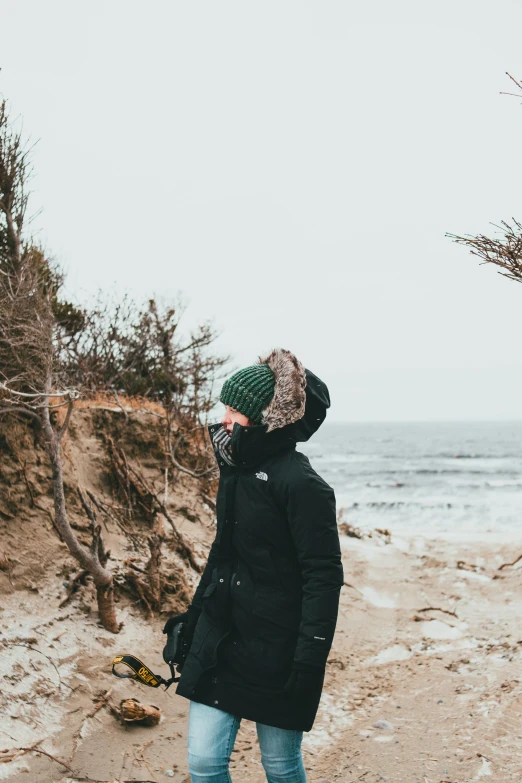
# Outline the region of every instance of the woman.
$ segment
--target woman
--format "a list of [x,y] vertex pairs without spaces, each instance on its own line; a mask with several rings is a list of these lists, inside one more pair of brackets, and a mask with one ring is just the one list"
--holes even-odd
[[307,457],[295,450],[297,441],[307,441],[323,422],[330,403],[327,387],[287,350],[276,349],[250,367],[240,370],[225,382],[219,399],[227,407],[221,423],[208,427],[221,474],[217,497],[217,531],[202,578],[187,613],[169,619],[163,632],[168,633],[177,622],[186,621],[191,642],[176,692],[190,700],[188,757],[192,783],[228,783],[231,779],[227,768],[241,718],[256,721],[264,769],[269,783],[304,783],[306,779],[300,748],[303,732],[312,729],[321,694],[326,662],[334,634],[343,575],[333,490],[312,468]]

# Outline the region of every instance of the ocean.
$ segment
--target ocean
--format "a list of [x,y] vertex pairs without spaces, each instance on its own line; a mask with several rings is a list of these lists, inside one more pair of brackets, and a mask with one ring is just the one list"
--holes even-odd
[[386,528],[392,532],[433,536],[444,533],[516,533],[522,531],[522,421],[512,422],[349,423],[325,423],[308,443],[297,445],[309,458],[313,466],[335,490],[338,509],[343,508],[344,520],[362,529]]

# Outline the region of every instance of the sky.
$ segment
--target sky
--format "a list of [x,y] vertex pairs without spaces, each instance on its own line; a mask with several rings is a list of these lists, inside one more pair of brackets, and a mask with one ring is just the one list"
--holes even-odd
[[520,192],[522,101],[499,93],[512,88],[505,71],[522,78],[522,3],[511,0],[440,0],[436,4],[414,0],[266,0],[262,3],[237,1],[121,0],[0,0],[0,90],[35,144],[32,211],[42,210],[31,225],[41,242],[66,273],[68,294],[83,303],[100,291],[119,295],[125,291],[140,302],[155,294],[168,303],[181,293],[188,306],[182,320],[187,331],[209,319],[220,333],[215,350],[233,357],[232,369],[247,365],[275,346],[288,348],[328,384],[332,400],[330,421],[522,419],[521,285],[507,280],[446,238],[445,233],[494,233],[493,223],[521,215]]

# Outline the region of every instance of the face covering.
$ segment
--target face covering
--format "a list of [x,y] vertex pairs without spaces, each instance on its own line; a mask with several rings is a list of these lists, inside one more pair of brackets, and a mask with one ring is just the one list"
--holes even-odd
[[232,457],[231,448],[231,441],[232,439],[223,426],[222,426],[213,433],[212,438],[214,448],[217,452],[220,458],[226,462],[229,465],[233,466],[235,463]]

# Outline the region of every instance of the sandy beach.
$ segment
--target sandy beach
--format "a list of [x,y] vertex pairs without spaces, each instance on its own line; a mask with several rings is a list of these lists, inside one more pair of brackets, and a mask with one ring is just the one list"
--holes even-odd
[[[403,783],[465,783],[487,777],[499,783],[522,780],[522,650],[520,573],[516,567],[499,568],[522,551],[508,536],[461,540],[456,536],[433,540],[419,536],[390,539],[376,535],[362,540],[342,536],[346,584],[342,594],[338,628],[328,665],[326,684],[316,724],[304,741],[304,755],[310,782],[351,781]],[[163,674],[161,622],[147,624],[132,607],[125,608],[128,620],[117,638],[101,628],[82,602],[56,613],[49,586],[20,600],[19,591],[5,597],[0,621],[5,635],[1,668],[7,684],[2,703],[11,717],[2,722],[2,748],[28,746],[43,735],[42,749],[64,761],[70,769],[32,751],[0,766],[0,778],[16,781],[140,781],[188,781],[185,756],[188,702],[171,692],[148,689],[138,683],[116,680],[109,672],[113,655],[127,650],[139,653],[152,668]],[[160,707],[165,717],[157,727],[121,726],[95,696],[108,692],[111,704],[129,696]],[[262,783],[264,779],[253,723],[243,722],[232,758],[232,780]]]

